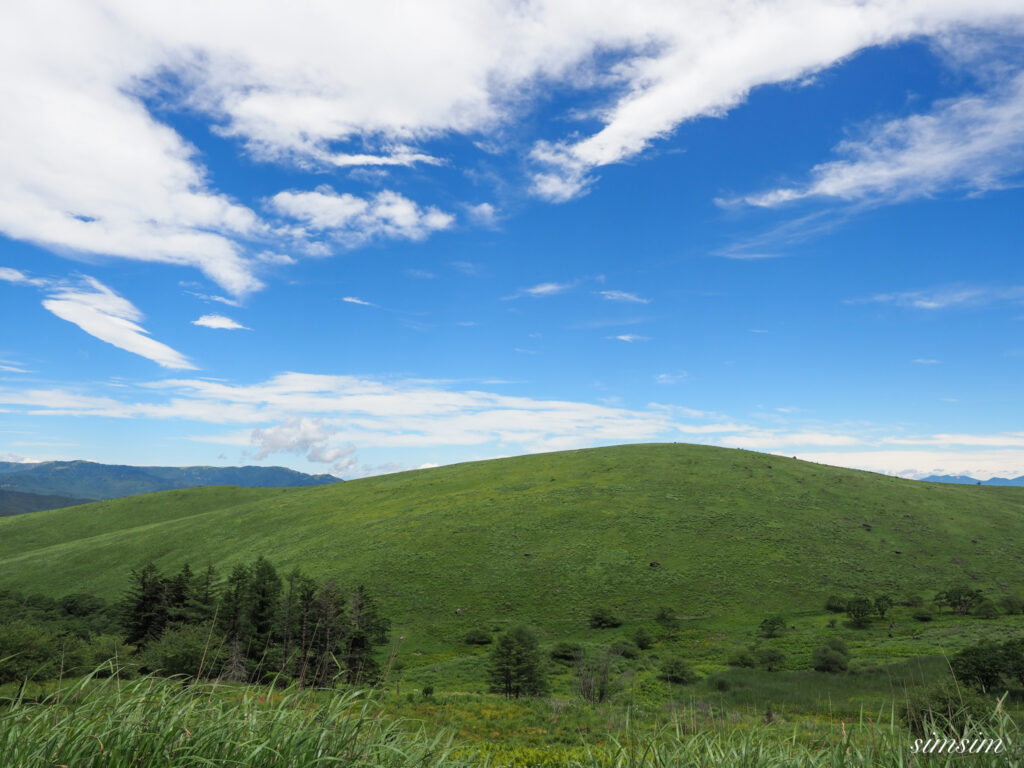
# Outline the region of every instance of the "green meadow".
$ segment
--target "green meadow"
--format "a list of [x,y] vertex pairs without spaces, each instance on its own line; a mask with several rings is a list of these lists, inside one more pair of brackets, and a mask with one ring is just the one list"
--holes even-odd
[[[379,651],[384,676],[372,698],[381,716],[419,747],[452,738],[451,749],[414,765],[478,764],[639,765],[718,765],[713,755],[760,754],[736,765],[887,765],[881,754],[904,755],[911,740],[906,713],[935,685],[959,691],[948,660],[965,647],[1024,636],[1024,614],[998,607],[1024,591],[1024,489],[922,483],[745,451],[666,443],[590,449],[463,464],[317,487],[287,489],[199,488],[126,498],[0,520],[0,588],[52,596],[85,593],[116,601],[124,592],[130,572],[152,562],[169,574],[188,562],[196,572],[213,564],[224,577],[233,566],[265,555],[283,575],[296,566],[313,577],[369,587],[392,624],[389,643]],[[549,690],[541,697],[509,700],[489,692],[487,668],[493,640],[517,625],[527,625],[539,639]],[[963,692],[963,704],[977,719],[988,713],[1008,729],[1020,715],[1020,691]],[[601,702],[582,700],[574,654],[596,659],[608,650],[608,694]],[[55,713],[53,682],[1,688],[27,723],[41,707]],[[848,614],[824,608],[829,597],[891,597],[894,606],[856,626]],[[979,591],[993,610],[962,615],[934,601],[939,592],[963,585]],[[813,670],[816,649],[837,640],[848,649],[849,669],[833,673]],[[695,675],[685,684],[664,679],[663,666],[673,658],[685,659]],[[296,708],[328,706],[333,694],[291,691],[284,701],[321,697]],[[777,632],[764,632],[763,621],[779,616]],[[234,717],[216,696],[217,717]],[[646,758],[630,751],[647,744]]]

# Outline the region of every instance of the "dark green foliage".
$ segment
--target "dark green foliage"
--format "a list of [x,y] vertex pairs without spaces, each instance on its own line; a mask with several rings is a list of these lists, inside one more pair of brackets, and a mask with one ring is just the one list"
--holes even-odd
[[561,641],[554,646],[550,652],[550,657],[554,660],[561,662],[572,663],[582,656],[583,652],[582,646],[576,643],[565,641]]
[[874,610],[880,618],[884,619],[887,613],[893,604],[893,600],[887,595],[880,595],[875,597],[874,602]]
[[434,686],[431,684],[427,684],[423,686],[421,693],[424,698],[429,698],[433,696],[434,692]]
[[773,616],[764,619],[760,624],[758,632],[762,637],[769,638],[773,638],[779,636],[785,628],[786,624],[785,619],[780,616]]
[[608,609],[603,607],[595,610],[591,615],[589,622],[589,626],[594,629],[616,628],[621,625],[621,621]]
[[666,659],[662,662],[659,677],[667,682],[679,684],[691,684],[698,681],[700,677],[693,668],[690,662],[678,656],[674,656]]
[[973,589],[965,585],[959,585],[950,588],[936,596],[935,601],[939,606],[946,605],[958,614],[963,615],[970,613],[973,608],[984,600],[984,595],[980,589]]
[[490,632],[482,629],[472,629],[465,635],[464,640],[465,643],[471,645],[487,645],[493,643],[493,637]]
[[847,613],[853,626],[860,628],[864,628],[870,624],[871,617],[875,611],[875,607],[873,601],[868,598],[862,596],[858,596],[848,601],[847,608]]
[[998,601],[1000,606],[1008,615],[1018,615],[1024,612],[1024,599],[1018,595],[1006,595]]
[[499,693],[511,698],[518,698],[522,696],[538,696],[546,692],[547,686],[544,667],[536,635],[525,626],[519,626],[500,636],[491,652],[487,672],[492,692]]
[[922,622],[929,622],[933,620],[933,615],[931,611],[923,606],[914,610],[912,617],[916,620]]
[[848,668],[848,658],[842,654],[825,646],[814,649],[812,656],[812,666],[817,671],[831,673],[845,672]]
[[960,651],[952,658],[950,665],[954,673],[959,680],[974,686],[982,691],[992,691],[1002,686],[1003,674],[1009,670],[1008,658],[1004,646],[993,642],[984,642]]
[[924,605],[924,598],[916,594],[912,594],[905,597],[902,602],[903,606],[914,608],[920,607]]
[[143,671],[148,671],[166,675],[183,675],[195,678],[208,677],[220,670],[224,661],[225,650],[222,645],[222,639],[211,625],[178,626],[165,632],[159,639],[150,643],[140,655],[139,660]]
[[995,708],[995,700],[985,698],[970,690],[952,684],[946,683],[924,689],[914,689],[908,698],[907,707],[903,717],[914,736],[928,738],[935,732],[957,735],[964,734],[970,726],[986,722],[991,716]]
[[654,636],[644,627],[640,626],[636,631],[633,638],[636,645],[641,651],[648,650],[653,647],[655,640]]
[[1006,676],[1020,685],[1024,686],[1024,638],[1018,638],[1004,642],[1002,646],[1003,658],[1003,671]]
[[612,654],[620,656],[627,659],[636,659],[639,655],[639,649],[634,643],[627,639],[619,639],[612,643],[609,649]]
[[835,613],[842,613],[846,611],[848,600],[847,598],[832,594],[826,599],[825,608],[827,611]]
[[980,602],[974,609],[974,614],[977,618],[986,619],[991,619],[996,618],[1000,615],[1000,611],[993,601],[987,599]]
[[727,665],[742,668],[755,668],[758,663],[757,657],[751,649],[743,649],[737,651],[730,656],[727,661]]
[[122,602],[123,620],[127,643],[141,647],[159,638],[166,627],[168,620],[167,582],[152,562],[137,571],[132,570],[129,590]]
[[35,680],[46,680],[57,676],[61,667],[61,642],[44,626],[20,620],[0,625],[0,683],[17,682],[30,679]]
[[677,629],[679,625],[679,620],[677,615],[673,608],[665,606],[659,608],[655,616],[655,620],[665,629],[671,631]]
[[775,648],[769,647],[758,649],[756,656],[760,665],[770,672],[776,671],[785,663],[786,657],[783,652]]

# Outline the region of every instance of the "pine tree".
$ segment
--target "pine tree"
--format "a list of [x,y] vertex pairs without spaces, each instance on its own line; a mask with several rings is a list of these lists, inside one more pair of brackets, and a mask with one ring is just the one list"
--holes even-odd
[[141,648],[160,637],[168,624],[168,610],[167,583],[154,563],[150,562],[140,570],[131,572],[131,585],[122,602],[121,611],[126,643]]
[[488,673],[491,690],[509,697],[533,696],[542,695],[547,688],[543,663],[537,638],[528,628],[521,626],[513,629],[500,637],[491,652],[488,667]]

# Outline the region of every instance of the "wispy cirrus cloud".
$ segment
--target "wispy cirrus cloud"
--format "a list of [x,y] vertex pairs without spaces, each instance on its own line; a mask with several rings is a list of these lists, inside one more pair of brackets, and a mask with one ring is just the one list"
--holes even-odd
[[148,331],[139,325],[144,315],[134,305],[94,278],[85,275],[73,281],[30,277],[17,270],[1,268],[0,279],[10,283],[40,288],[47,296],[41,305],[56,316],[77,326],[88,334],[121,349],[151,360],[163,367],[174,369],[193,369],[197,368],[185,356],[163,343],[151,338]]
[[940,310],[958,307],[978,307],[1000,302],[1024,302],[1024,286],[989,287],[985,286],[953,286],[927,289],[876,294],[871,297],[847,300],[846,304],[878,303],[923,310]]
[[521,289],[503,299],[510,300],[524,297],[533,298],[544,298],[561,294],[566,292],[574,288],[579,284],[578,280],[567,282],[545,282]]
[[846,202],[861,201],[895,201],[931,195],[948,190],[965,190],[971,193],[985,192],[1019,182],[1019,176],[1024,169],[1024,73],[1019,73],[989,93],[973,94],[940,103],[931,112],[890,121],[869,129],[864,139],[843,141],[835,150],[843,159],[820,164],[811,170],[811,181],[801,185],[780,188],[739,198],[748,205],[771,208],[809,198],[831,198]]
[[641,297],[634,293],[618,290],[605,290],[597,292],[602,298],[609,301],[618,302],[646,304],[651,303],[650,299]]

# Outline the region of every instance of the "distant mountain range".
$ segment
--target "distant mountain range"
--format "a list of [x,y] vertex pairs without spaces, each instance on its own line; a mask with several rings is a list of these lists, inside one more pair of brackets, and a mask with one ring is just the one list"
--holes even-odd
[[247,487],[291,487],[324,485],[339,482],[338,478],[327,474],[311,475],[281,467],[246,466],[242,467],[141,467],[122,465],[109,465],[85,461],[57,461],[37,463],[0,462],[0,516],[9,515],[145,493],[203,486],[224,485]]
[[1024,486],[1024,476],[1013,478],[1002,478],[994,477],[987,480],[979,480],[970,476],[958,475],[933,475],[921,479],[922,481],[929,482],[994,486]]

